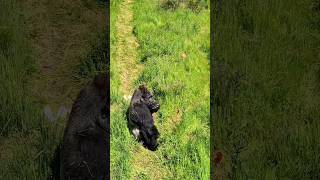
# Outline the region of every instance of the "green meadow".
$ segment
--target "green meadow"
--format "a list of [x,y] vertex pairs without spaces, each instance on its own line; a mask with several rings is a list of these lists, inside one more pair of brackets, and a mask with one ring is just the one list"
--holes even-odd
[[320,15],[319,2],[315,0],[285,1],[272,0],[268,1],[238,0],[234,1],[228,0],[216,2],[213,7],[214,49],[214,62],[212,71],[214,79],[213,130],[213,144],[215,152],[222,154],[222,160],[217,161],[214,168],[216,178],[233,179],[320,179],[320,120],[320,96],[319,92],[320,78],[319,54],[320,44],[320,28],[319,19]]
[[132,34],[139,45],[136,49],[138,54],[136,63],[143,67],[133,84],[133,90],[141,84],[146,84],[161,104],[160,110],[156,113],[155,121],[160,133],[160,145],[158,151],[152,152],[144,149],[133,137],[129,132],[127,128],[125,113],[131,101],[125,99],[122,91],[121,76],[122,71],[132,71],[136,69],[128,67],[124,70],[120,70],[117,64],[121,57],[117,57],[117,37],[118,32],[114,25],[117,20],[119,9],[124,8],[128,1],[124,0],[111,2],[111,179],[209,179],[210,174],[209,123],[210,94],[209,87],[209,76],[210,72],[209,63],[210,39],[210,22],[208,2],[202,1],[195,3],[191,1],[159,1],[139,0],[133,1],[132,9],[133,19],[132,23],[133,30]]

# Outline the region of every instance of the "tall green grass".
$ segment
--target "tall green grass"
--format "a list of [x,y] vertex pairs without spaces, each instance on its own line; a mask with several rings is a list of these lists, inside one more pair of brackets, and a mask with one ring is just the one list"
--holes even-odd
[[49,167],[47,165],[49,159],[45,158],[47,141],[51,139],[48,137],[43,141],[47,133],[44,131],[45,127],[41,126],[43,119],[40,106],[31,95],[30,87],[28,83],[31,75],[35,69],[32,57],[32,52],[26,38],[25,28],[21,5],[18,1],[0,1],[0,8],[0,85],[0,140],[1,158],[0,169],[1,179],[43,179],[47,175]]
[[7,136],[11,131],[27,132],[30,126],[33,126],[35,121],[33,115],[37,109],[33,104],[26,89],[27,85],[27,78],[34,69],[32,60],[30,56],[31,52],[28,46],[23,27],[23,19],[20,17],[21,13],[19,5],[16,1],[1,1],[0,8],[0,85],[0,135],[3,136]]
[[320,10],[315,10],[315,3],[319,8],[319,2],[310,0],[266,1],[240,0],[233,1],[229,0],[214,4],[215,8],[214,15],[214,69],[212,69],[214,77],[214,122],[214,142],[214,151],[221,151],[224,157],[223,167],[216,167],[216,172],[228,179],[320,179],[320,172],[320,144],[320,123],[319,64],[320,37],[318,19]]
[[[135,85],[145,83],[151,88],[161,104],[161,108],[157,115],[156,122],[160,132],[160,146],[159,150],[155,152],[165,166],[169,168],[170,174],[167,178],[174,179],[209,179],[210,164],[209,156],[210,152],[209,147],[209,53],[210,46],[209,33],[210,28],[209,10],[205,9],[195,12],[187,8],[178,8],[173,11],[165,9],[159,1],[136,0],[134,6],[134,32],[138,40],[139,46],[140,61],[145,67]],[[147,177],[151,179],[154,177]]]

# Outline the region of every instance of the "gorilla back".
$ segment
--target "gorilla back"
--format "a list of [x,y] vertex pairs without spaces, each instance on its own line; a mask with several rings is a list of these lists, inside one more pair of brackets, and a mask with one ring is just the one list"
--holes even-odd
[[109,88],[109,79],[106,73],[97,75],[92,83],[90,84],[81,91],[73,105],[67,125],[64,134],[61,157],[61,178],[67,180],[73,180],[106,179],[108,174],[107,173],[109,157],[108,151],[109,147],[108,137],[109,135],[109,110],[108,106]]

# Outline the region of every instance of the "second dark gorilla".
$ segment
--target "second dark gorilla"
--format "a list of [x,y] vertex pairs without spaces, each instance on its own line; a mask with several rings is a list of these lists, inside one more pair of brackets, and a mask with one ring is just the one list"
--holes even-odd
[[131,100],[130,106],[127,112],[128,126],[131,133],[135,136],[138,141],[142,142],[145,147],[150,150],[154,151],[157,149],[158,145],[157,139],[159,138],[159,133],[154,123],[153,119],[152,114],[158,111],[161,105],[156,101],[151,93],[147,89],[144,85],[141,85],[134,93]]
[[107,179],[108,175],[109,147],[109,110],[108,106],[110,90],[109,89],[109,79],[107,74],[101,74],[96,76],[93,82],[81,91],[73,105],[70,115],[64,134],[61,157],[62,160],[61,165],[61,178],[65,180],[101,180]]

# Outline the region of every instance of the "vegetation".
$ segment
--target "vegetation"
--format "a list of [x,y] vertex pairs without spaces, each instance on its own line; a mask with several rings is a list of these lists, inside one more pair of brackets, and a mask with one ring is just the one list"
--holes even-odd
[[110,142],[110,165],[111,179],[128,179],[130,176],[130,172],[132,168],[130,162],[131,156],[130,152],[133,141],[127,129],[125,115],[126,110],[127,106],[123,98],[123,94],[119,91],[120,87],[120,74],[119,70],[116,65],[116,51],[117,49],[116,44],[117,40],[115,22],[116,24],[117,17],[122,0],[115,0],[110,2],[110,81],[110,97],[111,103],[110,125],[111,129]]
[[319,74],[320,70],[319,61],[320,36],[319,15],[319,1],[307,0],[296,1],[292,0],[286,1],[280,1],[274,0],[266,1],[240,0],[230,1],[220,1],[214,4],[214,62],[212,71],[214,79],[214,112],[213,117],[214,127],[213,143],[215,152],[220,152],[223,156],[223,160],[216,163],[214,168],[216,177],[223,177],[227,179],[320,179],[320,157],[318,153],[320,149],[319,94]]
[[[195,12],[188,8],[179,7],[174,10],[168,10],[156,1],[138,0],[134,1],[133,13],[134,19],[133,24],[134,34],[137,38],[139,46],[139,63],[145,67],[138,78],[134,83],[135,88],[140,84],[146,84],[153,92],[160,102],[161,106],[160,110],[156,115],[156,124],[160,132],[160,148],[155,152],[150,152],[141,148],[140,144],[134,141],[134,138],[130,135],[126,126],[125,112],[130,102],[125,100],[119,88],[121,89],[119,71],[115,65],[117,62],[114,45],[112,43],[116,42],[116,31],[111,23],[111,66],[111,130],[111,174],[112,179],[161,179],[209,179],[209,150],[209,52],[210,48],[209,37],[209,10],[205,8],[199,12]],[[115,6],[111,12],[111,20],[115,21],[116,13],[115,8],[120,8]],[[134,69],[127,69],[128,72]]]
[[209,0],[162,0],[161,3],[161,7],[168,10],[175,10],[178,8],[187,8],[195,12],[198,12],[202,10],[202,9],[206,9],[208,8],[210,4],[209,5]]
[[107,34],[105,31],[102,35],[98,35],[91,44],[91,47],[89,51],[86,56],[82,59],[81,59],[80,63],[76,69],[77,72],[75,77],[78,79],[93,79],[93,78],[97,73],[101,72],[105,72],[110,63],[105,60],[109,58],[109,54],[107,48],[106,36]]
[[0,96],[0,136],[7,136],[12,131],[16,131],[25,132],[33,123],[33,115],[37,109],[30,106],[30,99],[27,92],[20,91],[26,87],[27,77],[34,69],[30,55],[30,49],[28,46],[24,30],[18,27],[23,26],[23,20],[20,18],[21,14],[17,1],[7,2],[1,1],[0,11],[1,15],[0,20],[0,84],[1,82],[0,91],[1,91]]
[[[0,152],[1,162],[0,166],[2,178],[7,179],[33,179],[43,177],[48,173],[44,166],[48,161],[41,158],[46,152],[39,149],[39,144],[41,140],[41,136],[45,127],[41,125],[42,121],[42,115],[40,110],[40,106],[31,95],[30,90],[27,83],[29,82],[31,74],[35,68],[33,59],[31,57],[31,50],[26,38],[26,34],[23,22],[20,4],[16,1],[0,1],[0,44],[1,48],[0,57],[0,92],[0,124],[1,130],[0,143]],[[44,147],[49,143],[46,143],[42,145]],[[37,171],[41,169],[41,172]]]

